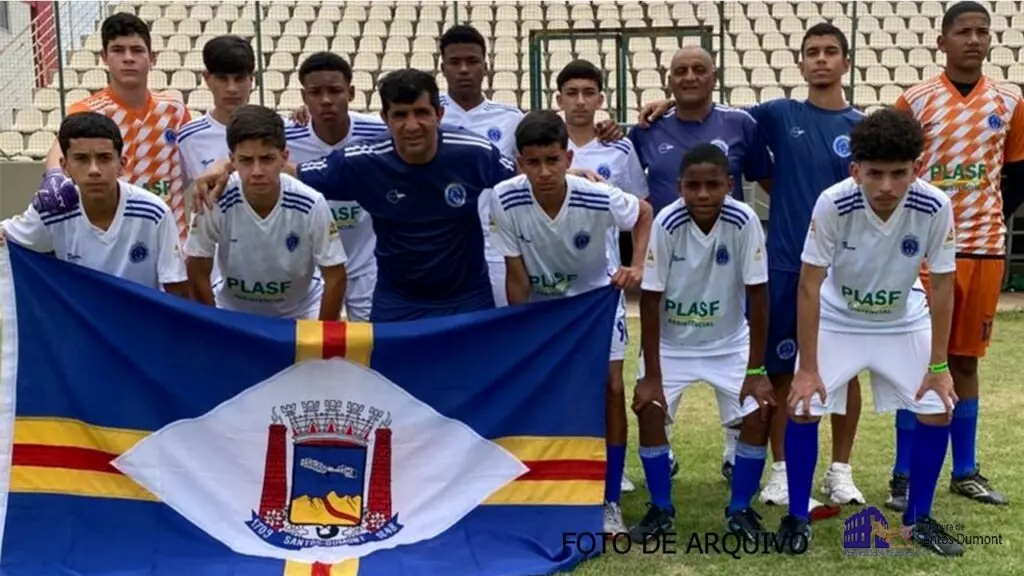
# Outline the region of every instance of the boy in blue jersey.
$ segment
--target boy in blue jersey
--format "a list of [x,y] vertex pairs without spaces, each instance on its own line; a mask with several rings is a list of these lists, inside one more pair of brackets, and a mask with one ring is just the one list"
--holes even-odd
[[[390,73],[378,84],[383,108],[381,114],[392,135],[331,152],[328,156],[285,168],[306,184],[322,192],[329,201],[355,201],[370,214],[377,239],[375,252],[378,269],[370,322],[403,321],[490,309],[495,305],[484,255],[483,233],[477,205],[481,192],[516,174],[513,163],[485,139],[465,131],[439,126],[443,113],[436,82],[430,73],[408,69]],[[200,203],[207,206],[221,194],[229,166],[225,163],[212,168],[196,182]]]
[[[802,41],[800,68],[808,84],[808,100],[776,99],[746,109],[757,121],[766,142],[775,157],[770,193],[772,202],[767,241],[771,308],[766,367],[776,389],[779,403],[787,398],[795,367],[796,347],[796,303],[801,251],[815,201],[821,192],[849,175],[849,131],[865,116],[845,101],[842,80],[850,66],[848,40],[833,24],[819,23],[808,29]],[[854,484],[849,461],[861,407],[859,384],[855,377],[850,383],[844,414],[831,415],[833,431],[832,463],[826,474],[822,490],[835,504],[864,503],[864,497]],[[763,503],[785,506],[789,502],[783,441],[786,422],[785,411],[777,411],[772,424],[771,441],[773,460],[771,477],[759,496]],[[646,106],[641,112],[640,127],[667,109],[671,101]],[[822,508],[817,511],[822,515],[835,514],[835,509]]]

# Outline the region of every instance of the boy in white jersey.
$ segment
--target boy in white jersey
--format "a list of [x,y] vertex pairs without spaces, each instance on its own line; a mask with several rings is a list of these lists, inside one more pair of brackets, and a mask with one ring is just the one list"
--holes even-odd
[[[593,171],[612,185],[639,198],[646,198],[648,194],[646,176],[630,139],[606,140],[599,138],[595,122],[596,112],[604,105],[603,84],[603,74],[596,66],[584,60],[577,60],[566,65],[557,76],[557,102],[562,111],[569,135],[569,151],[573,153],[572,162],[574,167]],[[610,266],[613,271],[622,264],[620,254],[620,230],[609,229],[606,240]],[[619,382],[613,388],[622,388],[622,360],[617,360],[613,362],[611,377]],[[621,489],[630,492],[636,488],[623,473]],[[624,322],[622,326],[628,345],[628,331]],[[611,494],[611,501],[618,501],[618,495]]]
[[[387,127],[379,117],[349,111],[349,104],[354,95],[351,67],[342,57],[329,52],[311,53],[297,70],[304,104],[312,121],[305,124],[291,122],[286,125],[286,136],[290,159],[298,163],[317,159],[364,139],[371,139],[387,133]],[[370,216],[356,202],[330,200],[328,204],[339,229],[348,259],[346,264],[347,286],[345,297],[345,311],[348,321],[369,322],[377,274],[376,260],[374,256],[376,240]]]
[[[230,160],[237,173],[231,175],[225,191],[214,208],[195,215],[186,247],[189,275],[200,301],[223,308],[273,317],[335,321],[339,319],[346,281],[345,263],[346,255],[328,205],[322,195],[281,172],[287,160],[283,119],[272,110],[261,106],[247,105],[236,110],[227,127],[227,140],[231,155]],[[210,276],[215,254],[224,280],[211,286]]]
[[[614,187],[567,174],[572,159],[566,126],[556,112],[534,111],[527,115],[515,130],[519,168],[522,174],[498,184],[493,190],[491,212],[496,222],[495,245],[506,258],[506,289],[509,305],[576,295],[611,284],[623,290],[637,287],[642,277],[641,261],[647,245],[652,219],[652,209],[647,203]],[[618,501],[626,446],[626,414],[622,381],[611,377],[615,365],[620,374],[625,350],[625,301],[618,311],[611,349],[606,438],[608,451],[605,500],[605,532],[625,533]],[[610,270],[605,241],[608,231],[615,228],[634,231],[635,267]]]
[[60,160],[61,167],[77,188],[78,205],[58,212],[29,208],[23,213],[0,223],[4,238],[34,251],[53,254],[58,258],[188,299],[187,274],[174,219],[166,203],[153,193],[119,180],[126,158],[122,155],[124,143],[118,126],[106,116],[93,112],[79,112],[66,117],[60,127],[57,140],[62,156]]
[[[703,381],[715,387],[722,426],[741,426],[731,478],[731,497],[726,510],[727,530],[748,541],[756,541],[765,530],[751,504],[764,468],[774,394],[764,366],[768,319],[767,264],[762,224],[751,207],[730,197],[733,184],[727,155],[714,144],[697,144],[682,157],[678,187],[681,198],[661,209],[655,221],[645,265],[640,308],[642,354],[632,408],[639,420],[640,453],[652,504],[629,536],[635,541],[674,532],[675,512],[671,494],[669,444],[666,425],[674,416],[669,410],[688,386]],[[749,324],[744,309],[749,303]]]
[[213,98],[214,107],[201,117],[185,125],[178,135],[178,144],[183,160],[183,169],[187,182],[193,181],[216,161],[226,159],[229,155],[226,139],[226,126],[235,110],[248,102],[253,85],[255,69],[255,56],[250,42],[238,36],[224,35],[210,39],[204,46],[202,53],[204,68],[203,79]]
[[[824,191],[817,200],[804,247],[798,301],[798,364],[788,401],[790,417],[785,433],[790,513],[782,521],[780,533],[783,542],[806,543],[810,536],[807,507],[818,452],[818,420],[823,414],[845,411],[846,383],[864,369],[872,372],[873,395],[877,411],[911,410],[918,416],[912,448],[909,501],[903,516],[903,534],[921,546],[942,555],[961,555],[964,549],[931,516],[932,501],[949,440],[949,420],[957,400],[946,360],[953,305],[953,276],[956,268],[953,208],[945,193],[915,177],[924,139],[921,125],[912,117],[890,108],[869,115],[850,132],[851,177]],[[917,282],[921,267],[926,261],[931,279],[931,308]]]

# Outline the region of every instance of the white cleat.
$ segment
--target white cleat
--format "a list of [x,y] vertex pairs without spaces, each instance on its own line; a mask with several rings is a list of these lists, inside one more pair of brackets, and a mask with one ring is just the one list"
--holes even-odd
[[613,537],[618,534],[623,534],[627,532],[622,515],[621,507],[616,503],[605,502],[604,505],[603,516],[604,518],[603,523],[604,531]]
[[632,481],[624,475],[622,478],[621,487],[621,492],[625,493],[629,493],[635,491],[636,487]]
[[824,477],[821,493],[829,498],[833,503],[842,505],[853,504],[864,505],[866,501],[862,493],[854,484],[851,465],[842,463],[832,463]]
[[760,492],[760,502],[767,505],[788,506],[788,488],[785,462],[773,462],[771,466],[771,474],[768,482]]

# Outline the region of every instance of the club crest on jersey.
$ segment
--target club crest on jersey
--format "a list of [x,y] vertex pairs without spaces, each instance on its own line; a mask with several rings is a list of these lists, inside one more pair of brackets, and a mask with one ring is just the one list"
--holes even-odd
[[[373,406],[364,414],[365,404],[328,399],[301,401],[301,414],[294,402],[271,409],[262,493],[259,509],[246,524],[255,534],[271,545],[290,550],[352,546],[389,539],[403,528],[392,509],[391,458],[392,435],[390,413]],[[291,477],[286,473],[289,459],[292,463]]]
[[603,178],[607,180],[611,178],[611,171],[609,166],[602,164],[597,169],[597,173]]
[[834,139],[832,146],[833,152],[838,156],[844,158],[851,156],[850,139],[848,135],[840,135]]
[[294,252],[298,247],[300,243],[300,239],[298,235],[293,232],[287,236],[285,243],[286,247],[290,252]]
[[461,207],[466,203],[467,195],[465,188],[460,183],[450,183],[445,189],[445,199],[448,204],[453,207]]
[[148,258],[149,251],[146,245],[141,242],[136,242],[131,248],[129,254],[129,258],[131,262],[136,264],[144,262]]
[[491,127],[487,132],[488,139],[495,143],[499,142],[503,136],[502,132],[499,128],[495,127]]
[[1002,118],[997,114],[993,113],[987,119],[989,127],[994,130],[999,130],[1004,126],[1004,122]]
[[177,139],[177,135],[175,131],[171,128],[167,128],[164,132],[164,138],[167,143],[172,145],[176,143]]
[[725,245],[720,245],[717,250],[715,256],[715,260],[716,264],[721,265],[727,265],[730,259],[730,255],[728,250]]
[[917,237],[913,235],[905,235],[901,242],[901,252],[908,257],[912,257],[918,254],[920,247],[920,243]]
[[710,143],[720,149],[724,154],[728,155],[729,151],[729,146],[724,140],[718,139],[713,139]]
[[584,250],[590,244],[591,238],[589,234],[585,231],[580,231],[574,236],[573,240],[573,244],[577,250]]
[[779,358],[785,360],[791,359],[795,356],[797,349],[796,342],[792,339],[786,339],[778,343],[776,349],[776,353]]

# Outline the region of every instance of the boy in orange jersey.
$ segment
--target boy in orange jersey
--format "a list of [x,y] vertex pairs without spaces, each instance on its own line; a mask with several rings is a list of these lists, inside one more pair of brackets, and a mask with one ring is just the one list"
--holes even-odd
[[[978,361],[987,351],[1001,289],[1006,257],[1003,196],[1019,197],[1024,178],[1024,101],[1012,91],[981,74],[991,44],[990,17],[986,9],[976,2],[966,1],[952,5],[944,15],[937,47],[946,54],[945,72],[906,90],[895,106],[914,115],[925,128],[925,140],[919,177],[944,190],[951,197],[955,211],[957,256],[954,311],[947,359],[958,399],[950,429],[953,465],[950,492],[980,502],[998,505],[1008,504],[1008,498],[992,489],[987,479],[980,475],[976,459],[979,385]],[[898,511],[906,508],[913,418],[899,411],[896,418],[897,436],[896,460],[887,506]],[[922,282],[928,287],[927,274],[922,274]],[[1019,191],[1003,190],[1003,184]]]
[[[182,165],[177,143],[178,132],[191,118],[185,104],[174,96],[150,91],[148,87],[149,70],[154,61],[150,31],[142,20],[131,14],[117,13],[104,20],[101,26],[102,59],[109,72],[110,81],[107,87],[70,106],[68,114],[85,111],[98,112],[112,119],[121,130],[125,146],[124,155],[126,162],[122,179],[156,194],[170,205],[182,242],[187,238],[187,219]],[[59,171],[61,151],[56,142],[47,159],[47,176],[43,189],[60,179],[53,178],[53,170]]]

